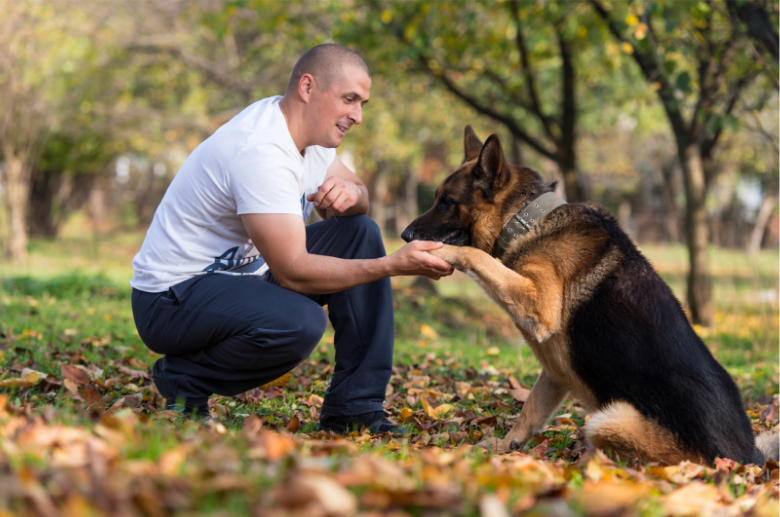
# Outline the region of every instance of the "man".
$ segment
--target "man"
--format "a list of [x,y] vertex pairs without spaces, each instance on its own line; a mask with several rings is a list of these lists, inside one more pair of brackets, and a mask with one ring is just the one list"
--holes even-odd
[[[369,97],[371,75],[361,56],[339,45],[327,44],[308,50],[294,67],[284,96],[267,98],[249,106],[198,146],[183,164],[157,210],[140,252],[134,259],[132,308],[139,335],[152,351],[165,355],[153,365],[152,377],[168,408],[176,408],[187,416],[209,421],[208,398],[213,393],[232,396],[276,379],[303,361],[318,343],[326,327],[324,304],[335,331],[336,366],[324,401],[318,428],[340,433],[363,425],[373,433],[406,431],[388,420],[382,406],[391,371],[394,334],[390,277],[396,275],[424,275],[436,279],[452,273],[452,266],[426,252],[442,244],[415,240],[387,257],[377,225],[365,215],[369,205],[366,187],[334,152],[352,126],[362,123],[362,110]],[[312,208],[326,220],[305,227]]]

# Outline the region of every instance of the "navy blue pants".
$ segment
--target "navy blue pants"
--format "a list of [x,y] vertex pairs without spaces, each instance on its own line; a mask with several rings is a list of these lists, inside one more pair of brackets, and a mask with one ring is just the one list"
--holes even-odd
[[[328,305],[327,314],[335,330],[336,363],[332,380],[324,398],[322,416],[348,416],[381,410],[392,367],[394,328],[391,288],[387,278],[332,294],[303,295],[278,286],[270,273],[263,277],[209,273],[192,278],[161,293],[132,292],[132,305],[135,322],[141,339],[153,351],[164,355],[160,367],[167,389],[178,398],[185,398],[188,406],[205,407],[211,393],[232,396],[274,380],[292,369],[310,355],[324,333],[327,323],[323,306]],[[386,254],[377,224],[365,215],[326,220],[306,226],[308,253],[351,259],[378,258]]]

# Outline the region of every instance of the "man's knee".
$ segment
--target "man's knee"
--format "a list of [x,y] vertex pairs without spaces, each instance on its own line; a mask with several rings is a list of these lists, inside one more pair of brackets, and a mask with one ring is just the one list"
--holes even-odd
[[367,215],[361,214],[352,216],[338,218],[338,223],[342,231],[350,231],[354,233],[375,236],[381,236],[381,232],[377,223]]
[[299,325],[296,330],[297,332],[294,349],[296,353],[296,359],[301,361],[308,357],[320,341],[327,327],[327,316],[325,311],[318,305],[312,302],[311,305],[307,304],[306,308],[299,313]]
[[364,245],[375,248],[374,253],[378,256],[382,256],[385,254],[383,241],[380,229],[377,223],[367,215],[361,215],[339,218],[338,222],[339,226],[339,231],[353,236],[353,238]]

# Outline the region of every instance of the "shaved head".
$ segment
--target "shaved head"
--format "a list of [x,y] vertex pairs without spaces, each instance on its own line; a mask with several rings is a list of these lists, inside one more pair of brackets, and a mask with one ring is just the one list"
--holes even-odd
[[309,50],[298,60],[293,69],[287,87],[288,93],[296,89],[301,78],[306,73],[311,74],[322,89],[327,90],[333,81],[343,77],[346,66],[352,66],[364,71],[369,78],[371,77],[370,69],[361,56],[355,52],[343,46],[336,44],[322,44]]

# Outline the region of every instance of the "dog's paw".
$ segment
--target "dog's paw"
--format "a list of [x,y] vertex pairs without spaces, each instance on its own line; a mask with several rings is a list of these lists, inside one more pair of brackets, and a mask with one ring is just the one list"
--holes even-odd
[[494,437],[488,437],[479,442],[476,446],[483,448],[494,454],[503,454],[511,452],[514,450],[519,450],[523,447],[513,449],[512,446],[516,442],[512,440],[501,439]]
[[465,267],[463,249],[455,246],[445,244],[441,248],[429,251],[433,255],[447,262],[461,271]]

